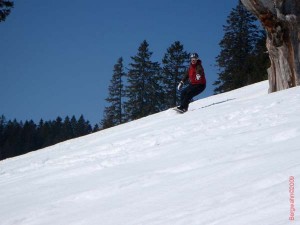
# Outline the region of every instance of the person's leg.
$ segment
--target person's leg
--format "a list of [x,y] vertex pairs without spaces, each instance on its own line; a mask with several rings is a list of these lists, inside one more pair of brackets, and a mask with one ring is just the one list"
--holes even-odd
[[190,92],[192,88],[192,85],[189,85],[181,91],[181,103],[179,108],[182,109],[187,109],[187,107],[189,103],[189,98]]
[[193,98],[202,92],[203,92],[206,86],[204,85],[190,85],[182,91],[181,100],[181,107],[186,110],[188,110],[189,103],[190,103]]

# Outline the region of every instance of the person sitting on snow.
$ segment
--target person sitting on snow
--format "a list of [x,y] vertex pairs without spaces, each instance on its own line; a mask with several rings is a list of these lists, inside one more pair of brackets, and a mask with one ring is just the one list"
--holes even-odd
[[193,98],[194,97],[204,91],[206,87],[206,80],[204,71],[201,60],[199,58],[197,53],[191,53],[190,56],[191,61],[190,65],[183,78],[180,82],[178,86],[178,90],[180,90],[185,82],[188,80],[189,82],[188,86],[181,91],[181,105],[176,108],[182,112],[186,112],[188,110],[189,104]]

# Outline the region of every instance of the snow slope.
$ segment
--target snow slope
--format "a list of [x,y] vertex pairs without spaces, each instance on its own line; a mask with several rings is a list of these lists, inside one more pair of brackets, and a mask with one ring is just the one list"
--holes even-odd
[[[268,82],[261,82],[254,85],[223,94],[210,97],[192,103],[188,113],[181,115],[171,109],[148,117],[80,138],[64,142],[48,148],[22,156],[0,162],[0,225],[7,225],[230,225],[273,225],[300,224],[299,204],[300,194],[299,182],[300,176],[300,87],[267,95]],[[295,221],[289,221],[291,207],[289,189],[291,185],[289,179],[294,176],[296,208]]]

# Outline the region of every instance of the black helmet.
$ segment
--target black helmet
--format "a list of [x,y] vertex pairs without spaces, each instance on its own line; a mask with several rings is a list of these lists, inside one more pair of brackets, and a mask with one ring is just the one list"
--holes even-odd
[[190,56],[190,58],[197,58],[198,60],[198,56],[199,57],[197,53],[191,53]]

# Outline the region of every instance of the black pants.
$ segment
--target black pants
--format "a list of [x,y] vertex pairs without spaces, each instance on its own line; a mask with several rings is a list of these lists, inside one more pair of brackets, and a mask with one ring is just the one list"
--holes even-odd
[[194,97],[199,94],[205,90],[206,86],[205,84],[199,84],[195,85],[189,84],[188,86],[181,91],[181,106],[182,108],[187,110],[189,105],[189,104],[193,98]]

